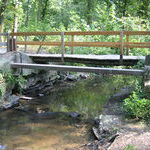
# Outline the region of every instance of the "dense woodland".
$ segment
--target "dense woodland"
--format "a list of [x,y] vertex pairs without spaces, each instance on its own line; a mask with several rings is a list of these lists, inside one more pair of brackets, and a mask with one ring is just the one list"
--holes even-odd
[[84,31],[91,30],[89,31],[96,30],[149,30],[150,26],[150,0],[62,0],[4,0],[0,0],[0,32],[26,31],[69,31],[79,30]]

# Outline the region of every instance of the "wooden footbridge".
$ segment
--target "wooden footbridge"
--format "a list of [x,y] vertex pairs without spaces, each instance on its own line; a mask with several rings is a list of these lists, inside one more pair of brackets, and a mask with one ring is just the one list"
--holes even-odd
[[[8,33],[4,34],[0,33],[0,36],[6,36],[7,42],[0,43],[0,47],[6,47],[6,52],[11,51],[17,51],[18,46],[24,46],[24,53],[30,57],[35,63],[31,64],[19,62],[14,62],[11,64],[12,68],[22,68],[33,69],[58,70],[63,71],[84,72],[91,72],[109,74],[115,74],[138,75],[143,75],[146,70],[130,69],[124,69],[104,68],[99,66],[130,66],[135,65],[140,60],[145,60],[145,56],[129,56],[130,52],[133,48],[146,48],[150,49],[150,42],[148,41],[141,42],[138,39],[142,36],[146,36],[148,40],[150,34],[150,31],[95,31],[81,32],[75,31],[77,32],[22,32],[12,33],[8,34]],[[116,54],[103,55],[90,55],[80,54],[80,55],[75,52],[75,47],[108,47],[112,49],[112,51],[116,51]],[[56,46],[60,47],[60,54],[39,54],[40,50],[42,46]],[[79,63],[86,64],[92,64],[97,66],[95,67],[72,66],[65,65],[65,62]],[[28,46],[34,46],[38,45],[39,47],[37,52],[33,54],[33,52],[27,53]],[[111,36],[112,42],[109,38],[106,42],[102,41],[98,41],[98,36],[102,36],[106,37]],[[50,62],[61,62],[61,65],[56,65],[46,64]],[[87,38],[83,39],[84,35],[89,37],[90,41],[86,41]],[[56,41],[52,41],[51,36],[55,36]],[[70,47],[70,51],[66,51],[66,47]],[[139,42],[133,42],[138,40]],[[149,58],[147,56],[147,61]],[[49,38],[45,38],[49,36]],[[41,38],[41,40],[38,39]]]

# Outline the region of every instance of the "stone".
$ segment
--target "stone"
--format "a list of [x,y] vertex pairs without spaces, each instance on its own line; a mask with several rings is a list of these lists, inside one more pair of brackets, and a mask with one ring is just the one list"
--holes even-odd
[[6,72],[11,71],[11,68],[10,63],[15,61],[16,55],[16,53],[14,52],[7,52],[9,53],[1,54],[0,55],[0,59],[1,57],[0,62],[0,70],[4,71],[8,71]]
[[83,74],[81,74],[78,76],[82,79],[87,79],[88,77],[88,75],[82,73]]
[[81,116],[82,115],[76,112],[71,112],[70,111],[69,116],[73,118],[77,118]]
[[150,150],[150,132],[140,133],[133,132],[130,132],[123,134],[117,137],[115,140],[108,149],[109,150],[123,150],[130,146],[131,147],[133,147],[133,149],[138,150]]
[[10,95],[12,96],[9,96],[7,102],[5,102],[5,104],[3,106],[3,110],[11,109],[12,108],[20,106],[19,105],[19,98],[20,100],[19,96],[14,95]]
[[38,95],[39,97],[43,97],[45,95],[40,93]]
[[101,130],[105,130],[106,131],[118,129],[122,124],[121,119],[119,116],[113,115],[100,115],[99,118],[99,129]]
[[67,75],[66,80],[71,81],[77,81],[78,79],[76,75]]

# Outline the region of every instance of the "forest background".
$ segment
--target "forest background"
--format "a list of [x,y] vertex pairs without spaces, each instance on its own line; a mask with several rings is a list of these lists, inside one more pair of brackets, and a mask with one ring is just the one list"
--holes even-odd
[[[116,31],[120,30],[135,31],[149,31],[150,27],[150,0],[0,0],[0,32],[18,32],[16,31],[25,32],[29,32],[48,31],[46,32],[55,31]],[[140,41],[148,42],[150,38],[146,37],[136,37],[133,42],[142,42]],[[136,50],[134,51],[136,55],[145,55],[149,54],[148,49],[141,49],[143,50],[138,50],[138,54]],[[116,39],[112,37],[104,37],[104,40],[112,41]],[[99,54],[100,52],[96,49],[98,48],[93,48],[91,53]],[[40,40],[42,37],[37,37],[38,39],[34,38],[34,40]],[[93,40],[103,40],[103,39],[96,38]],[[106,53],[109,53],[109,47]],[[83,53],[85,52],[83,48]]]
[[68,31],[73,31],[78,30],[82,31],[93,30],[142,30],[149,30],[150,24],[150,0],[62,0],[4,0],[0,0],[0,32],[26,31],[61,31],[59,30]]

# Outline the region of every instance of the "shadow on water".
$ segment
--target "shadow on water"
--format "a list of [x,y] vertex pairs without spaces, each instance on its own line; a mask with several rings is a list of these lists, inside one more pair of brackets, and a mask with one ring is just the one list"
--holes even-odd
[[[90,125],[83,120],[85,120],[97,116],[101,113],[103,105],[107,102],[108,99],[122,87],[130,85],[134,85],[136,81],[135,77],[111,76],[102,77],[96,76],[88,79],[80,81],[76,83],[68,88],[64,88],[51,92],[49,96],[44,97],[40,97],[30,102],[26,102],[24,106],[30,113],[23,112],[19,112],[15,110],[11,110],[4,112],[0,114],[0,150],[3,148],[10,150],[62,150],[74,148],[76,149],[82,145],[87,143],[90,141],[89,134]],[[75,119],[65,115],[59,115],[52,119],[30,119],[34,116],[32,114],[36,112],[62,112],[65,114],[68,112],[79,112],[82,116],[82,120],[75,120]],[[7,146],[5,147],[1,146]]]

